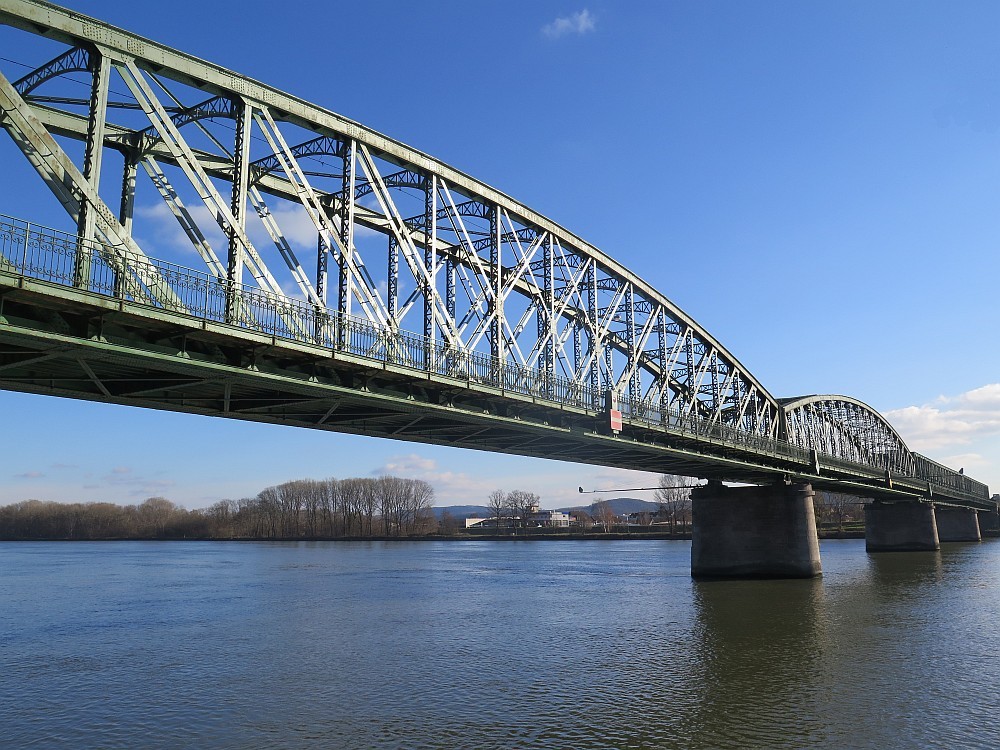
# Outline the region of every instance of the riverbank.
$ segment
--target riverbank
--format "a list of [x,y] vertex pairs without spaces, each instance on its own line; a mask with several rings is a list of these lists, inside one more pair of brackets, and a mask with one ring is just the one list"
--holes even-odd
[[[616,541],[639,540],[691,540],[691,533],[637,532],[565,532],[541,530],[520,530],[516,533],[511,532],[499,534],[476,533],[433,534],[402,536],[349,536],[241,537],[114,537],[95,539],[63,538],[0,538],[0,542],[82,542],[153,541],[165,542],[180,541],[231,542],[359,542],[466,541]],[[820,531],[819,539],[864,539],[864,530],[834,531]],[[984,532],[984,536],[988,535],[997,536],[998,532]]]

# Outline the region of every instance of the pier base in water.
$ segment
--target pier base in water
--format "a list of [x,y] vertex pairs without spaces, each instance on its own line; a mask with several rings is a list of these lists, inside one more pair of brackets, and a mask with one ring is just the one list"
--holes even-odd
[[899,551],[931,551],[940,549],[940,545],[934,507],[932,504],[919,502],[900,502],[886,503],[875,501],[865,506],[865,522],[866,548],[868,552]]
[[935,513],[939,542],[953,542],[982,541],[978,512],[974,509],[936,506]]
[[978,520],[981,532],[1000,530],[1000,514],[996,511],[978,511]]
[[813,504],[813,490],[810,484],[780,484],[758,487],[726,487],[716,481],[692,491],[692,576],[700,578],[809,578],[821,575],[821,564]]

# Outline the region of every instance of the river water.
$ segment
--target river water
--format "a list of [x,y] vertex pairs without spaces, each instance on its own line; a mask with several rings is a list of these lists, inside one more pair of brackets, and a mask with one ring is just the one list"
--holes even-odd
[[690,543],[671,541],[569,542],[221,543],[0,543],[0,748],[32,748],[1000,748],[1000,541],[947,546],[939,553],[866,554],[861,540],[823,542],[824,578],[812,581],[696,582],[689,578]]

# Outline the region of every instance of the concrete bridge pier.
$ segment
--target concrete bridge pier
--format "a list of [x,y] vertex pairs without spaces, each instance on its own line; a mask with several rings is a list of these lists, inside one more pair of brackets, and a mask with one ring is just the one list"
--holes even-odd
[[981,533],[978,513],[975,509],[954,507],[936,506],[935,511],[939,542],[954,542],[981,541]]
[[867,552],[898,551],[931,551],[940,549],[940,542],[933,504],[914,501],[893,502],[889,503],[875,501],[865,506],[865,526],[866,548]]
[[992,511],[979,511],[979,524],[981,532],[990,531],[995,531],[1000,529],[1000,513],[994,510]]
[[692,492],[692,576],[699,578],[809,578],[821,575],[821,564],[813,503],[812,485],[783,483],[758,487],[726,487],[720,482],[713,482]]

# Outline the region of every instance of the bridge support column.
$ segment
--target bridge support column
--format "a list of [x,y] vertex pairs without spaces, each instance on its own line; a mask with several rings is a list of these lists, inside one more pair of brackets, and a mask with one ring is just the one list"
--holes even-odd
[[[978,519],[981,532],[996,531],[1000,528],[1000,514],[996,511],[979,511],[979,517]],[[1,323],[3,318],[0,318]]]
[[875,501],[865,506],[865,521],[866,551],[871,552],[894,551],[931,551],[940,549],[937,525],[933,506],[929,503],[915,502],[902,502],[886,503]]
[[814,512],[812,487],[808,484],[781,484],[758,487],[726,487],[718,482],[709,482],[708,486],[692,491],[692,577],[757,578],[809,578],[821,575],[821,564]]
[[981,541],[981,534],[978,514],[975,509],[938,506],[934,508],[939,540],[941,542]]

